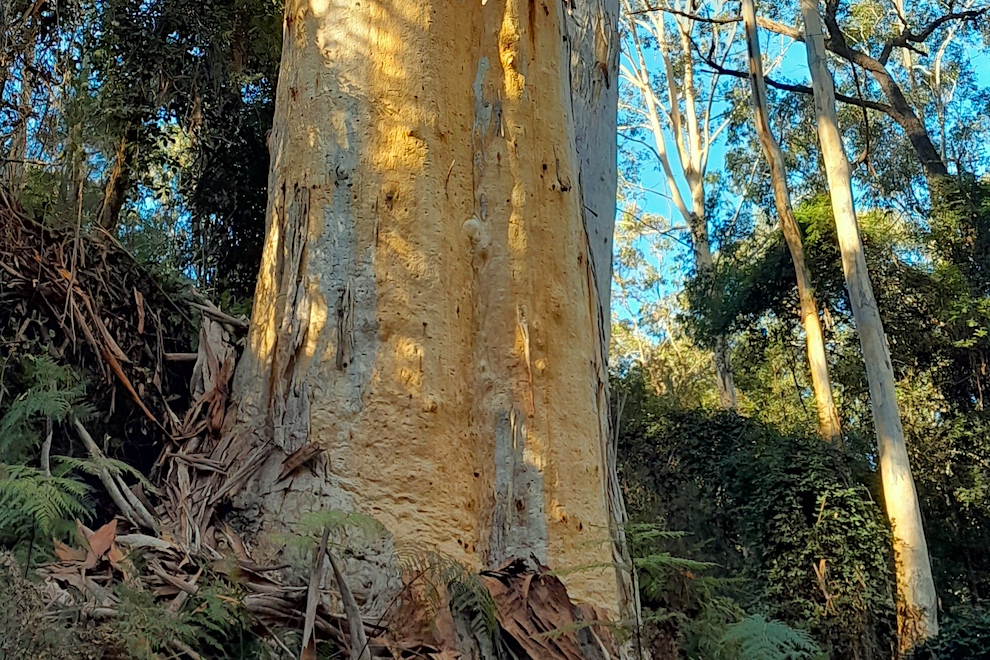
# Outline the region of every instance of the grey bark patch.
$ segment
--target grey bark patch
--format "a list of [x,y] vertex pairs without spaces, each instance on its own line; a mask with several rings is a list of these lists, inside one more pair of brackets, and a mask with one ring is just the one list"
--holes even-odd
[[490,568],[495,568],[511,557],[529,558],[534,555],[540,562],[547,563],[548,532],[545,511],[543,487],[543,475],[539,468],[526,460],[525,451],[527,442],[524,416],[517,410],[497,412],[495,423],[495,498],[488,562]]

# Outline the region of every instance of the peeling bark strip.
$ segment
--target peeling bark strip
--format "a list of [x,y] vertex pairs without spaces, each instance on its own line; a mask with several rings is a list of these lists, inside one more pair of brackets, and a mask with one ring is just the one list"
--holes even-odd
[[[310,188],[303,186],[295,186],[291,204],[280,214],[281,253],[276,269],[277,276],[276,319],[280,319],[280,328],[276,334],[271,366],[269,411],[271,416],[272,442],[289,454],[298,450],[307,442],[309,434],[309,398],[304,376],[297,367],[297,356],[309,326],[310,303],[305,284],[307,265],[307,237],[309,232]],[[283,206],[287,197],[284,184],[281,191]]]
[[[620,531],[624,516],[609,436],[606,365],[610,244],[615,199],[616,9],[613,0],[570,3],[503,0],[498,2],[286,0],[284,47],[272,134],[268,229],[248,345],[233,388],[238,414],[219,458],[234,485],[218,486],[209,502],[231,493],[239,524],[265,554],[266,539],[316,508],[359,510],[375,517],[391,531],[397,544],[428,545],[478,570],[496,556],[532,553],[554,569],[629,563]],[[344,569],[365,614],[392,601],[391,542],[381,541]],[[577,570],[564,577],[570,595],[625,617],[634,594],[622,572]],[[309,441],[328,457],[310,470]]]

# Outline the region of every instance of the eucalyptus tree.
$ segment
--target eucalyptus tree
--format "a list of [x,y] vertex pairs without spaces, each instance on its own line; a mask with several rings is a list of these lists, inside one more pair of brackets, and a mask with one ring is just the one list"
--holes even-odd
[[[324,508],[360,510],[384,523],[397,543],[427,545],[474,568],[496,567],[510,557],[535,558],[555,568],[610,567],[569,573],[564,579],[573,595],[618,615],[635,607],[626,572],[610,568],[626,561],[622,538],[623,511],[609,430],[606,359],[610,246],[615,204],[617,7],[608,2],[545,3],[501,2],[287,0],[273,130],[265,243],[245,352],[236,375],[230,421],[219,455],[227,458],[227,486],[243,532],[255,539],[260,557],[279,552],[278,533],[308,512]],[[370,606],[390,599],[387,540],[346,569],[354,592]]]
[[814,0],[801,0],[805,42],[814,95],[818,130],[849,298],[865,362],[879,453],[879,470],[882,478],[884,503],[892,527],[898,596],[898,630],[901,649],[907,651],[920,642],[938,633],[937,600],[919,502],[912,474],[896,396],[894,375],[887,343],[868,271],[854,203],[849,164],[838,126],[832,77],[827,65],[821,17]]
[[[950,174],[949,160],[954,146],[947,143],[947,127],[965,120],[963,116],[953,118],[953,113],[965,113],[965,100],[955,98],[974,70],[965,46],[976,44],[980,38],[979,29],[990,9],[990,5],[973,0],[945,3],[918,1],[906,5],[898,0],[889,4],[873,2],[845,3],[840,0],[827,0],[822,7],[824,47],[846,65],[836,68],[836,75],[841,74],[845,93],[836,95],[836,99],[863,110],[864,151],[857,160],[868,164],[870,157],[870,112],[879,113],[896,123],[910,144],[915,159],[931,190],[938,188],[939,182]],[[787,21],[775,21],[762,16],[757,18],[762,27],[796,41],[804,41],[803,32]],[[714,57],[701,55],[706,63],[720,73],[744,78],[747,74],[725,66]],[[805,85],[768,81],[771,85],[793,92],[810,94],[813,90]],[[742,18],[726,15],[719,18],[724,25]],[[785,5],[774,9],[785,17],[790,7]],[[929,119],[929,107],[934,108],[935,122]],[[963,159],[955,156],[957,174]]]
[[67,102],[66,90],[72,77],[68,60],[78,53],[72,29],[81,14],[75,3],[63,0],[47,2],[32,2],[25,0],[3,0],[0,4],[0,183],[18,191],[24,188],[29,170],[34,166],[44,164],[51,151],[41,153],[47,145],[38,145],[39,137],[53,124],[64,119],[53,109]]
[[[710,57],[718,59],[726,56],[732,49],[738,30],[734,24],[726,26],[693,18],[690,13],[694,5],[686,1],[673,4],[666,12],[640,0],[623,0],[626,54],[622,68],[623,79],[637,91],[641,103],[624,109],[633,120],[623,130],[631,133],[648,135],[650,151],[659,166],[673,206],[688,228],[696,270],[704,275],[715,268],[709,229],[709,198],[706,193],[709,159],[713,145],[728,124],[728,120],[717,117],[723,80],[719,75],[699,76],[694,44],[696,37],[705,39]],[[714,340],[713,355],[720,402],[724,408],[736,408],[737,394],[732,373],[727,337],[719,336]],[[667,144],[672,143],[680,177],[675,171]],[[682,186],[686,186],[687,194],[682,194]]]
[[780,146],[770,129],[767,99],[754,0],[742,0],[741,6],[746,38],[753,109],[753,120],[764,155],[768,162],[775,203],[783,235],[794,265],[800,308],[801,321],[805,331],[805,341],[818,414],[819,431],[824,439],[841,444],[841,429],[838,412],[833,399],[823,332],[812,284],[811,274],[805,259],[801,230],[795,218],[791,202],[785,162]]

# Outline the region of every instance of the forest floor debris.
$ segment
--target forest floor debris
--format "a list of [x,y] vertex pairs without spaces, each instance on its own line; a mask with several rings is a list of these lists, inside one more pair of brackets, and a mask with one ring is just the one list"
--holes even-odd
[[[167,615],[177,615],[210,585],[227,584],[231,594],[214,594],[248,613],[251,626],[261,629],[275,655],[298,656],[273,630],[303,629],[302,657],[316,657],[316,638],[332,642],[355,658],[459,658],[457,625],[432,625],[426,634],[394,638],[382,623],[362,620],[332,550],[321,545],[309,588],[284,582],[281,565],[263,566],[252,561],[250,546],[217,513],[232,482],[244,476],[227,472],[230,439],[223,436],[232,378],[247,320],[229,315],[188,285],[164,284],[107,232],[87,233],[78,226],[52,227],[30,217],[10,196],[0,191],[0,317],[8,318],[3,327],[5,364],[32,351],[45,350],[53,360],[86,374],[91,417],[74,416],[45,441],[44,463],[51,451],[84,453],[97,467],[93,483],[103,524],[93,530],[77,520],[73,539],[54,540],[53,559],[36,570],[42,584],[25,582],[11,557],[3,583],[37,601],[29,610],[54,621],[54,612],[72,612],[84,626],[62,626],[70,648],[84,648],[86,635],[114,636],[105,623],[127,617],[132,604],[121,599],[121,589],[144,592]],[[618,648],[603,615],[571,602],[562,583],[543,566],[516,560],[482,578],[494,598],[498,637],[485,643],[505,657],[571,660],[618,657]],[[164,644],[172,654],[195,659],[204,654],[174,633]],[[114,657],[119,640],[102,644],[103,652],[75,655],[52,651],[51,657]],[[286,474],[312,456],[289,456]],[[416,600],[418,591],[407,586],[396,600]],[[327,556],[335,578],[325,580]]]

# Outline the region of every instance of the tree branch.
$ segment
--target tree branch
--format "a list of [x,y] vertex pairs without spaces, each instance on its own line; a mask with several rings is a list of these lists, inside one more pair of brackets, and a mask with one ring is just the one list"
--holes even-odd
[[974,21],[990,11],[990,5],[976,9],[946,14],[934,20],[917,33],[905,28],[895,37],[886,43],[878,60],[885,65],[895,47],[903,47],[923,54],[927,54],[910,44],[923,44],[939,28],[948,22],[957,20],[968,21]]
[[[844,95],[836,93],[836,100],[852,105],[878,111],[891,116],[896,112],[891,106],[878,102]],[[764,80],[768,86],[781,90],[809,95],[813,95],[813,89],[805,85],[786,83],[777,81],[764,75]],[[712,60],[701,53],[701,58],[708,66],[712,68],[714,73],[742,79],[749,79],[749,73],[727,68]]]
[[649,14],[657,12],[662,12],[704,23],[720,25],[735,23],[741,21],[741,16],[717,17],[708,17],[681,11],[667,7],[657,7],[649,6],[644,9],[628,11],[627,14],[631,16]]
[[[626,12],[630,15],[639,15],[657,12],[662,12],[703,23],[721,25],[737,23],[742,21],[742,16],[709,17],[682,11],[667,7],[649,7],[645,9]],[[799,29],[765,17],[758,17],[756,22],[759,26],[772,32],[786,36],[794,40],[803,42],[804,38],[802,33]]]
[[955,12],[944,15],[936,19],[918,33],[913,33],[907,30],[903,35],[906,40],[916,43],[923,43],[933,32],[946,23],[950,21],[957,20],[972,21],[984,15],[990,10],[990,6],[985,6],[977,9],[960,12]]

